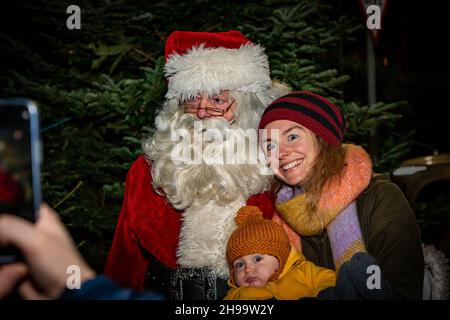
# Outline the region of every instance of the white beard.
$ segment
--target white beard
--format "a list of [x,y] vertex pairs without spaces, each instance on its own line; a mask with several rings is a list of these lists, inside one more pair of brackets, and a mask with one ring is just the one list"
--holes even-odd
[[[229,273],[226,257],[226,248],[228,239],[236,226],[234,219],[239,208],[243,206],[251,195],[256,195],[268,189],[269,185],[269,176],[260,175],[264,168],[264,164],[225,164],[177,164],[172,161],[171,156],[172,151],[179,141],[171,141],[171,136],[174,131],[181,128],[193,133],[194,127],[194,117],[176,111],[160,116],[166,119],[157,118],[157,124],[158,130],[151,139],[144,143],[143,148],[147,157],[152,163],[152,174],[154,187],[161,190],[171,204],[178,210],[183,210],[179,244],[177,251],[178,264],[183,267],[209,267],[215,270],[218,277],[227,278]],[[222,132],[226,129],[237,129],[223,120],[211,119],[202,122],[204,128],[216,128]],[[223,145],[230,141],[203,141],[201,148],[204,155],[208,156],[212,147]],[[193,151],[192,147],[188,150],[188,155]],[[250,125],[246,128],[255,126]]]

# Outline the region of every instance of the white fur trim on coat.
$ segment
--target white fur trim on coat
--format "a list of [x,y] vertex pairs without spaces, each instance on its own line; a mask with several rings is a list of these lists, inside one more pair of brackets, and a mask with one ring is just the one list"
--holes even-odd
[[444,254],[436,249],[431,245],[423,245],[423,250],[425,265],[423,293],[423,300],[448,300],[449,282],[449,276],[450,270],[449,261],[446,259]]
[[214,48],[205,48],[204,44],[187,51],[184,55],[175,54],[170,55],[164,69],[166,78],[168,79],[168,91],[166,95],[168,99],[176,97],[183,99],[194,98],[198,93],[203,92],[211,94],[217,94],[222,90],[232,90],[257,93],[267,90],[271,85],[270,73],[268,59],[263,48],[258,45],[249,42],[238,49],[230,49],[222,47]]
[[195,203],[183,213],[179,244],[177,252],[178,264],[183,267],[192,268],[210,267],[215,271],[217,276],[224,279],[228,279],[229,273],[226,257],[226,248],[229,237],[236,227],[234,219],[238,211],[246,202],[242,199],[237,199],[225,206],[218,206],[214,201],[210,201],[207,205],[196,208]]

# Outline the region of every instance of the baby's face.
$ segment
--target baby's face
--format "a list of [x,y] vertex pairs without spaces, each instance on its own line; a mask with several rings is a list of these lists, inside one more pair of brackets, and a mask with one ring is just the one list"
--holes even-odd
[[238,287],[245,286],[258,287],[264,287],[270,278],[279,267],[279,262],[277,258],[273,256],[265,254],[251,254],[242,257],[234,261],[233,265],[233,269],[235,278],[235,282]]

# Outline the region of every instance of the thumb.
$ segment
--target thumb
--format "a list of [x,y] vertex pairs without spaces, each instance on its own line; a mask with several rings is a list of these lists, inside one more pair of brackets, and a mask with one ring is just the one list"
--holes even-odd
[[11,293],[18,283],[20,281],[25,277],[28,271],[26,266],[22,263],[17,263],[13,264],[5,265],[0,267],[0,300],[6,296]]

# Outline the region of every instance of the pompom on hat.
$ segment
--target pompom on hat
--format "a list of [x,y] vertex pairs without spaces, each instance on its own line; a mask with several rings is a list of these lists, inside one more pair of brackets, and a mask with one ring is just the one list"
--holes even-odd
[[272,84],[270,74],[268,58],[262,47],[251,42],[240,31],[232,30],[225,32],[206,32],[174,31],[167,38],[165,49],[166,64],[164,70],[168,83],[168,90],[165,98],[169,99],[177,97],[181,99],[193,98],[199,93],[218,94],[222,90],[231,90],[256,93],[261,93],[271,88]]
[[234,283],[233,261],[246,255],[258,253],[270,255],[276,257],[279,261],[280,265],[276,272],[271,276],[270,281],[277,279],[283,268],[289,256],[291,248],[289,239],[282,226],[275,223],[270,220],[264,218],[260,209],[254,206],[244,206],[239,210],[235,219],[238,228],[233,232],[228,241],[227,248],[227,259],[230,270],[230,281]]
[[345,127],[345,119],[341,109],[322,96],[306,91],[294,91],[279,98],[271,103],[264,112],[259,125],[259,129],[264,129],[270,123],[277,120],[289,120],[297,123],[307,128],[323,139],[328,144],[333,147],[339,146],[343,142]]

